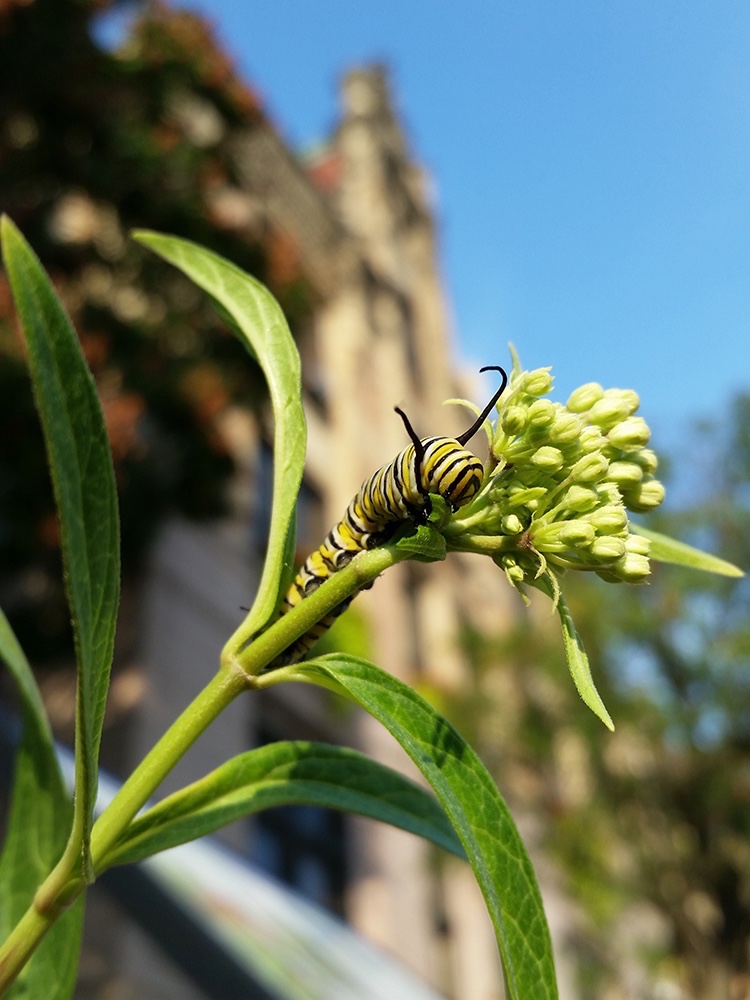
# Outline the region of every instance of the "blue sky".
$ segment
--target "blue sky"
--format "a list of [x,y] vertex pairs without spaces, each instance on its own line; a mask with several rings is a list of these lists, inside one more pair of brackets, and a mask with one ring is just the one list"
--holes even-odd
[[636,388],[652,428],[674,442],[695,416],[720,416],[732,392],[750,389],[750,6],[744,2],[677,0],[463,0],[275,0],[252,4],[244,0],[189,2],[207,15],[284,136],[296,147],[308,147],[327,133],[337,118],[337,82],[345,68],[378,59],[390,67],[394,94],[416,157],[433,177],[440,230],[441,263],[453,315],[457,359],[471,365],[506,363],[508,340],[515,342],[525,366],[553,365],[560,399],[584,380]]

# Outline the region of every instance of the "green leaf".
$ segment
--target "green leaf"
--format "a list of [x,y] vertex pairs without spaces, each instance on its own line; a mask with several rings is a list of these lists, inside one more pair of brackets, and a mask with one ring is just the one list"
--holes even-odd
[[290,680],[301,680],[321,685],[349,697],[380,721],[404,748],[437,794],[463,845],[485,899],[495,929],[505,974],[507,1000],[543,1000],[557,996],[553,959],[548,928],[535,875],[514,822],[494,782],[475,753],[456,730],[411,688],[368,662],[337,654],[279,670],[267,676],[269,684]]
[[664,535],[646,528],[638,524],[631,523],[631,530],[635,533],[649,539],[651,543],[650,557],[658,561],[685,566],[689,568],[713,573],[731,577],[741,577],[745,575],[741,569],[731,563]]
[[119,592],[119,521],[113,468],[104,421],[94,382],[81,352],[79,341],[40,263],[10,219],[2,217],[3,258],[25,334],[33,388],[45,438],[60,526],[66,586],[73,627],[78,665],[76,732],[76,778],[74,827],[83,853],[83,871],[88,868],[88,843],[97,787],[97,760],[112,657]]
[[211,833],[232,821],[267,808],[295,804],[312,805],[356,813],[386,822],[423,837],[462,857],[463,851],[443,810],[429,793],[403,776],[354,750],[318,743],[300,741],[274,743],[235,757],[197,782],[170,796],[137,818],[102,863],[104,867],[138,861],[160,851]]
[[430,506],[430,513],[428,519],[428,523],[434,528],[439,531],[449,522],[453,513],[449,504],[440,494],[429,494]]
[[581,698],[584,702],[605,725],[610,731],[614,731],[614,724],[595,686],[591,672],[589,659],[564,599],[560,596],[557,603],[557,610],[562,626],[566,656],[570,673]]
[[422,562],[431,562],[445,560],[447,550],[445,538],[430,524],[421,524],[414,526],[410,525],[403,534],[393,540],[391,544],[398,552],[405,554],[407,558]]
[[[10,806],[0,864],[0,941],[4,940],[31,903],[36,889],[62,854],[71,825],[72,804],[60,771],[46,715],[29,665],[4,615],[0,610],[0,657],[7,665],[19,691],[22,710],[23,731],[16,759]],[[52,1000],[64,1000],[72,994],[77,970],[83,912],[81,900],[57,921],[39,945],[32,958],[6,996],[10,998],[48,997]]]
[[610,731],[614,731],[614,724],[595,686],[588,657],[581,638],[574,624],[570,611],[561,594],[556,579],[549,573],[538,577],[532,584],[552,599],[561,622],[566,658],[571,676],[582,700],[607,727]]
[[266,561],[256,600],[238,635],[241,644],[267,624],[276,608],[288,531],[301,481],[306,449],[306,426],[301,401],[301,381],[299,356],[282,311],[270,292],[259,282],[220,256],[189,241],[152,232],[137,231],[135,238],[178,268],[217,302],[237,334],[258,362],[268,383],[275,421],[274,446],[274,482],[273,505]]

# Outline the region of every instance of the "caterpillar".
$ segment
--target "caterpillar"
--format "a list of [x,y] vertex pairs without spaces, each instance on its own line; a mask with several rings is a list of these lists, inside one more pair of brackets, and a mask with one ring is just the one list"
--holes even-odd
[[[333,527],[320,547],[307,558],[283,598],[279,615],[285,614],[318,588],[332,575],[347,565],[357,553],[384,543],[404,521],[412,519],[425,521],[430,513],[429,494],[440,494],[454,512],[468,503],[480,489],[484,471],[482,461],[463,447],[479,430],[505,389],[508,379],[506,372],[498,366],[486,366],[479,371],[499,371],[502,377],[502,384],[473,424],[457,438],[443,437],[418,438],[407,416],[398,406],[394,408],[402,419],[411,442],[393,461],[379,469],[366,480],[348,506],[341,520]],[[271,666],[298,663],[352,601],[351,596],[287,648]]]

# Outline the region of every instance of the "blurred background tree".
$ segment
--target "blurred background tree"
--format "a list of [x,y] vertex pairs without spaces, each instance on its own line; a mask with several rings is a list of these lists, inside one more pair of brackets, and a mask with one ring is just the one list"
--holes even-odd
[[[0,207],[19,225],[47,267],[72,317],[100,389],[115,459],[122,515],[124,571],[136,568],[157,526],[169,510],[201,518],[220,515],[233,463],[221,427],[221,416],[233,400],[260,409],[266,392],[255,365],[192,284],[128,240],[130,227],[155,228],[202,242],[266,282],[278,297],[293,327],[305,316],[310,293],[286,236],[272,230],[250,197],[238,198],[228,149],[234,129],[251,129],[264,121],[255,95],[240,81],[203,19],[161,4],[145,4],[120,51],[106,52],[92,40],[96,18],[111,5],[100,0],[1,0],[0,5]],[[0,275],[0,600],[28,653],[34,660],[56,658],[69,650],[69,627],[60,574],[57,529],[38,427],[7,286]]]
[[[473,689],[453,713],[512,800],[540,826],[538,839],[546,854],[557,860],[565,887],[576,903],[582,997],[660,997],[653,984],[663,983],[665,995],[701,999],[750,997],[750,624],[747,613],[750,584],[655,564],[651,585],[636,589],[604,585],[598,580],[566,580],[567,599],[594,666],[597,685],[616,723],[612,736],[582,707],[564,669],[558,634],[547,608],[535,606],[501,647],[475,634],[466,634],[475,669]],[[697,427],[692,435],[689,460],[675,464],[690,471],[683,504],[648,521],[650,526],[745,566],[750,565],[750,396],[736,398],[725,423]],[[668,991],[678,981],[684,992]]]

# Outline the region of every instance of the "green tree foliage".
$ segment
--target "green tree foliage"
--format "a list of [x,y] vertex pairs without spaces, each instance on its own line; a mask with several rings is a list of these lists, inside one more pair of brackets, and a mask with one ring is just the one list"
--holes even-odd
[[[124,571],[134,568],[164,513],[176,509],[192,517],[212,517],[223,511],[224,485],[233,467],[220,419],[234,399],[259,408],[267,396],[257,368],[192,285],[126,237],[132,226],[153,226],[199,240],[263,279],[273,288],[293,326],[306,315],[309,290],[287,238],[269,228],[249,196],[242,204],[242,225],[226,206],[238,194],[229,147],[237,130],[259,128],[265,120],[254,94],[239,80],[202,19],[155,5],[136,21],[121,52],[105,52],[91,39],[94,19],[106,4],[78,0],[38,0],[30,4],[0,4],[0,205],[29,236],[64,299],[99,387],[113,453],[122,515]],[[0,564],[3,568],[0,597],[27,652],[37,660],[70,648],[69,624],[59,570],[59,534],[21,346],[4,277],[0,276]]]

